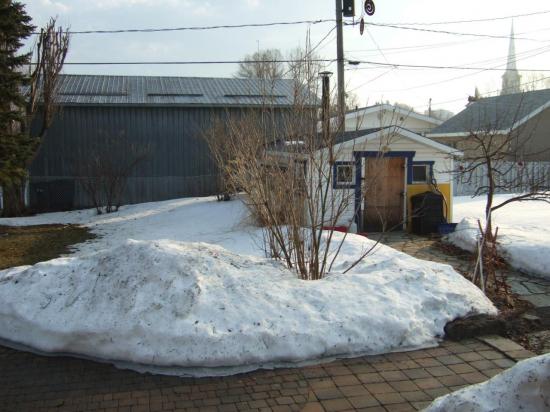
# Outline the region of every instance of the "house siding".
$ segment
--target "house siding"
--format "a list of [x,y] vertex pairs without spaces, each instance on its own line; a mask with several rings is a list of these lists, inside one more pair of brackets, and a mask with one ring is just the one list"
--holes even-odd
[[[146,149],[146,158],[135,167],[128,179],[127,186],[122,199],[123,204],[165,200],[180,197],[210,195],[216,193],[218,186],[216,166],[210,155],[208,146],[201,136],[217,119],[226,116],[240,116],[246,109],[230,108],[150,106],[125,106],[79,105],[63,107],[49,130],[39,151],[30,168],[30,207],[39,211],[91,207],[92,203],[77,181],[83,178],[82,166],[97,147],[112,139],[122,142],[121,147],[136,147]],[[114,157],[122,162],[128,161],[130,156],[136,156],[131,150],[118,150]],[[54,190],[54,186],[67,188],[61,194],[57,192],[46,198],[43,191]],[[55,196],[67,196],[64,202],[56,202]],[[280,117],[284,110],[275,110],[275,118]]]

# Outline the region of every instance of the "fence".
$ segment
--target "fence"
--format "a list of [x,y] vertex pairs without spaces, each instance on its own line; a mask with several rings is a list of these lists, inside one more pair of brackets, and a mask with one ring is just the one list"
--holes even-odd
[[[524,164],[519,164],[515,162],[504,162],[499,169],[500,173],[498,177],[498,183],[515,182],[520,182],[519,187],[516,184],[513,192],[522,192],[528,190],[531,186],[532,182],[544,182],[545,186],[550,187],[550,162],[527,162]],[[488,184],[488,180],[485,168],[479,168],[470,175],[462,175],[458,172],[453,179],[453,192],[455,196],[459,196],[474,195],[477,189]],[[507,193],[507,190],[500,188],[495,193]],[[461,164],[459,161],[457,165],[459,168]]]

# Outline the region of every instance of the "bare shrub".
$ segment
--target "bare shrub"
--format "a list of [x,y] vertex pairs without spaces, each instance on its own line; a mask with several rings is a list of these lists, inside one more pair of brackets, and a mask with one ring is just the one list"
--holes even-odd
[[[533,175],[529,167],[524,167],[525,162],[542,151],[531,152],[529,143],[533,139],[537,124],[527,127],[525,123],[518,127],[508,126],[518,124],[523,103],[523,99],[516,107],[502,108],[495,118],[490,121],[483,119],[487,113],[479,113],[481,126],[472,126],[468,135],[457,145],[464,149],[464,156],[457,172],[463,181],[469,183],[482,170],[486,177],[486,183],[479,185],[473,196],[485,196],[485,223],[479,226],[480,238],[476,254],[476,265],[472,280],[484,291],[509,293],[504,278],[497,278],[494,262],[498,261],[497,236],[498,228],[494,228],[492,216],[494,212],[512,203],[530,201],[550,202],[550,189],[548,176],[543,173]],[[494,195],[499,192],[511,193],[512,196],[497,203]],[[549,144],[543,151],[550,150]]]
[[79,163],[78,168],[80,177],[78,181],[82,189],[87,195],[98,214],[116,212],[120,208],[129,177],[137,166],[146,159],[150,151],[148,147],[132,143],[128,144],[125,139],[109,139],[104,142],[100,142],[91,150],[79,156]]

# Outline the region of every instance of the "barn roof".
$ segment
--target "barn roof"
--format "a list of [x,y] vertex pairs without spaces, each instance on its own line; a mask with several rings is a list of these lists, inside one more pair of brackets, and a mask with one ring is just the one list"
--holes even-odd
[[527,92],[483,98],[467,106],[464,110],[448,120],[428,133],[428,137],[463,136],[471,132],[488,131],[502,131],[505,133],[514,129],[550,106],[550,89],[545,89]]
[[105,75],[85,75],[67,74],[61,76],[59,92],[59,103],[67,105],[160,105],[193,106],[197,105],[208,106],[258,106],[263,105],[288,106],[292,105],[294,101],[294,80],[282,79],[273,81],[263,81],[259,79],[218,78],[198,77],[125,76]]

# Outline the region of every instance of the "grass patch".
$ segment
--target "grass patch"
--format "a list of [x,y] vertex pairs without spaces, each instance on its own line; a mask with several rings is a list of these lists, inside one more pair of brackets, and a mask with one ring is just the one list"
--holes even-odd
[[49,260],[71,252],[71,246],[95,237],[87,228],[75,225],[69,225],[54,224],[48,225],[24,226],[20,227],[0,226],[0,270],[15,266],[28,265],[32,265],[39,262]]

